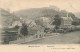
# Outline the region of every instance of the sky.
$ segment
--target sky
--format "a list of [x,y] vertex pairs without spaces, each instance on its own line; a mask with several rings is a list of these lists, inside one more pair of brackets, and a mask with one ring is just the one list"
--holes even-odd
[[47,7],[52,6],[56,6],[60,8],[61,10],[65,10],[71,12],[80,12],[80,0],[0,0],[0,8],[6,9],[10,9],[11,12],[22,10],[26,9],[35,8]]

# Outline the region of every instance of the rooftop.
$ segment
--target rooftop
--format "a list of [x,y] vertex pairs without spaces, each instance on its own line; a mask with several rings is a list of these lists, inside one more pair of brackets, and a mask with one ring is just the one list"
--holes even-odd
[[70,17],[60,17],[64,20],[68,20],[72,21],[74,20]]

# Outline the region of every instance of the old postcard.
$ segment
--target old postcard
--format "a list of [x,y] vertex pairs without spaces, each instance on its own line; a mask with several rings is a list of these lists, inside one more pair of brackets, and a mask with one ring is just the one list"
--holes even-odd
[[25,52],[23,51],[32,52],[40,52],[38,51],[43,52],[80,52],[80,7],[79,3],[80,5],[80,0],[0,0],[0,52],[14,52],[12,51],[19,52]]

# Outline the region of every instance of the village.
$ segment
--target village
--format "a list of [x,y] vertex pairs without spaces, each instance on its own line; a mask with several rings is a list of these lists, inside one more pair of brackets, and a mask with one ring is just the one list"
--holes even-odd
[[[48,37],[52,37],[57,35],[57,36],[61,34],[64,34],[76,31],[80,31],[80,24],[75,25],[74,25],[73,21],[74,22],[73,18],[70,16],[69,15],[67,12],[65,17],[63,16],[59,16],[58,14],[53,17],[44,17],[46,16],[39,17],[35,18],[37,19],[33,18],[33,19],[28,18],[24,19],[23,17],[19,17],[19,19],[12,22],[10,25],[3,29],[4,30],[3,34],[8,34],[7,39],[5,37],[4,42],[7,42],[7,44],[19,44],[23,43],[27,42],[25,43],[30,42],[35,40],[42,39]],[[78,22],[80,23],[80,21]]]
[[[51,19],[47,17],[40,17],[40,20],[39,18],[34,21],[32,19],[31,21],[29,20],[26,21],[22,19],[22,17],[19,19],[23,21],[16,21],[12,24],[13,25],[8,27],[10,28],[22,27],[23,26],[23,29],[20,28],[19,28],[17,32],[18,34],[17,38],[16,39],[16,40],[11,41],[8,43],[12,44],[16,43],[14,44],[19,43],[23,43],[33,41],[35,40],[44,38],[56,35],[59,35],[63,33],[67,33],[72,32],[78,30],[80,30],[80,25],[76,26],[72,25],[73,19],[72,18],[67,16],[68,17],[61,17],[61,21],[58,21],[61,22],[60,26],[59,23],[57,22],[55,22],[55,19],[54,22],[57,23],[58,23],[57,25],[52,25],[53,22],[49,20],[51,20]],[[22,24],[23,23],[27,26],[24,26]],[[22,33],[21,30],[22,30],[24,31]],[[13,31],[8,31],[11,32],[15,32]],[[24,29],[28,29],[26,30],[24,30]],[[59,20],[60,20],[60,19],[59,18]],[[58,26],[58,27],[57,28],[57,26]],[[28,28],[26,28],[26,27],[27,27]],[[26,33],[25,34],[25,32],[26,32]]]

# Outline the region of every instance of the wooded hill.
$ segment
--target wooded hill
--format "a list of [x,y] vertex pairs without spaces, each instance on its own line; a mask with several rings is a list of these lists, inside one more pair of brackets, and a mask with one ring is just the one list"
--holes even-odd
[[41,17],[49,17],[53,20],[55,16],[56,15],[60,15],[62,18],[63,16],[66,17],[68,12],[68,16],[71,17],[72,17],[73,20],[77,20],[78,19],[73,13],[65,11],[66,10],[59,10],[59,8],[55,7],[44,7],[42,8],[34,8],[28,9],[17,11],[13,13],[10,13],[10,12],[3,9],[0,9],[0,10],[2,21],[3,26],[7,26],[11,25],[13,21],[18,20],[19,20],[20,16],[21,17],[24,19],[29,19],[27,18],[31,19],[35,19]]
[[15,12],[14,11],[15,15],[16,15],[20,17],[27,18],[32,18],[30,19],[35,18],[39,17],[37,18],[45,16],[43,17],[49,17],[54,18],[54,16],[58,14],[59,15],[62,17],[62,16],[66,17],[68,12],[70,18],[71,16],[73,19],[74,20],[78,18],[73,14],[73,13],[65,11],[66,10],[59,10],[59,8],[55,7],[57,8],[51,7],[44,7],[42,8],[34,8],[22,10]]
[[0,15],[2,26],[6,27],[12,24],[12,22],[19,19],[18,17],[17,17],[13,14],[6,10],[2,9],[0,9],[0,11],[1,17]]

